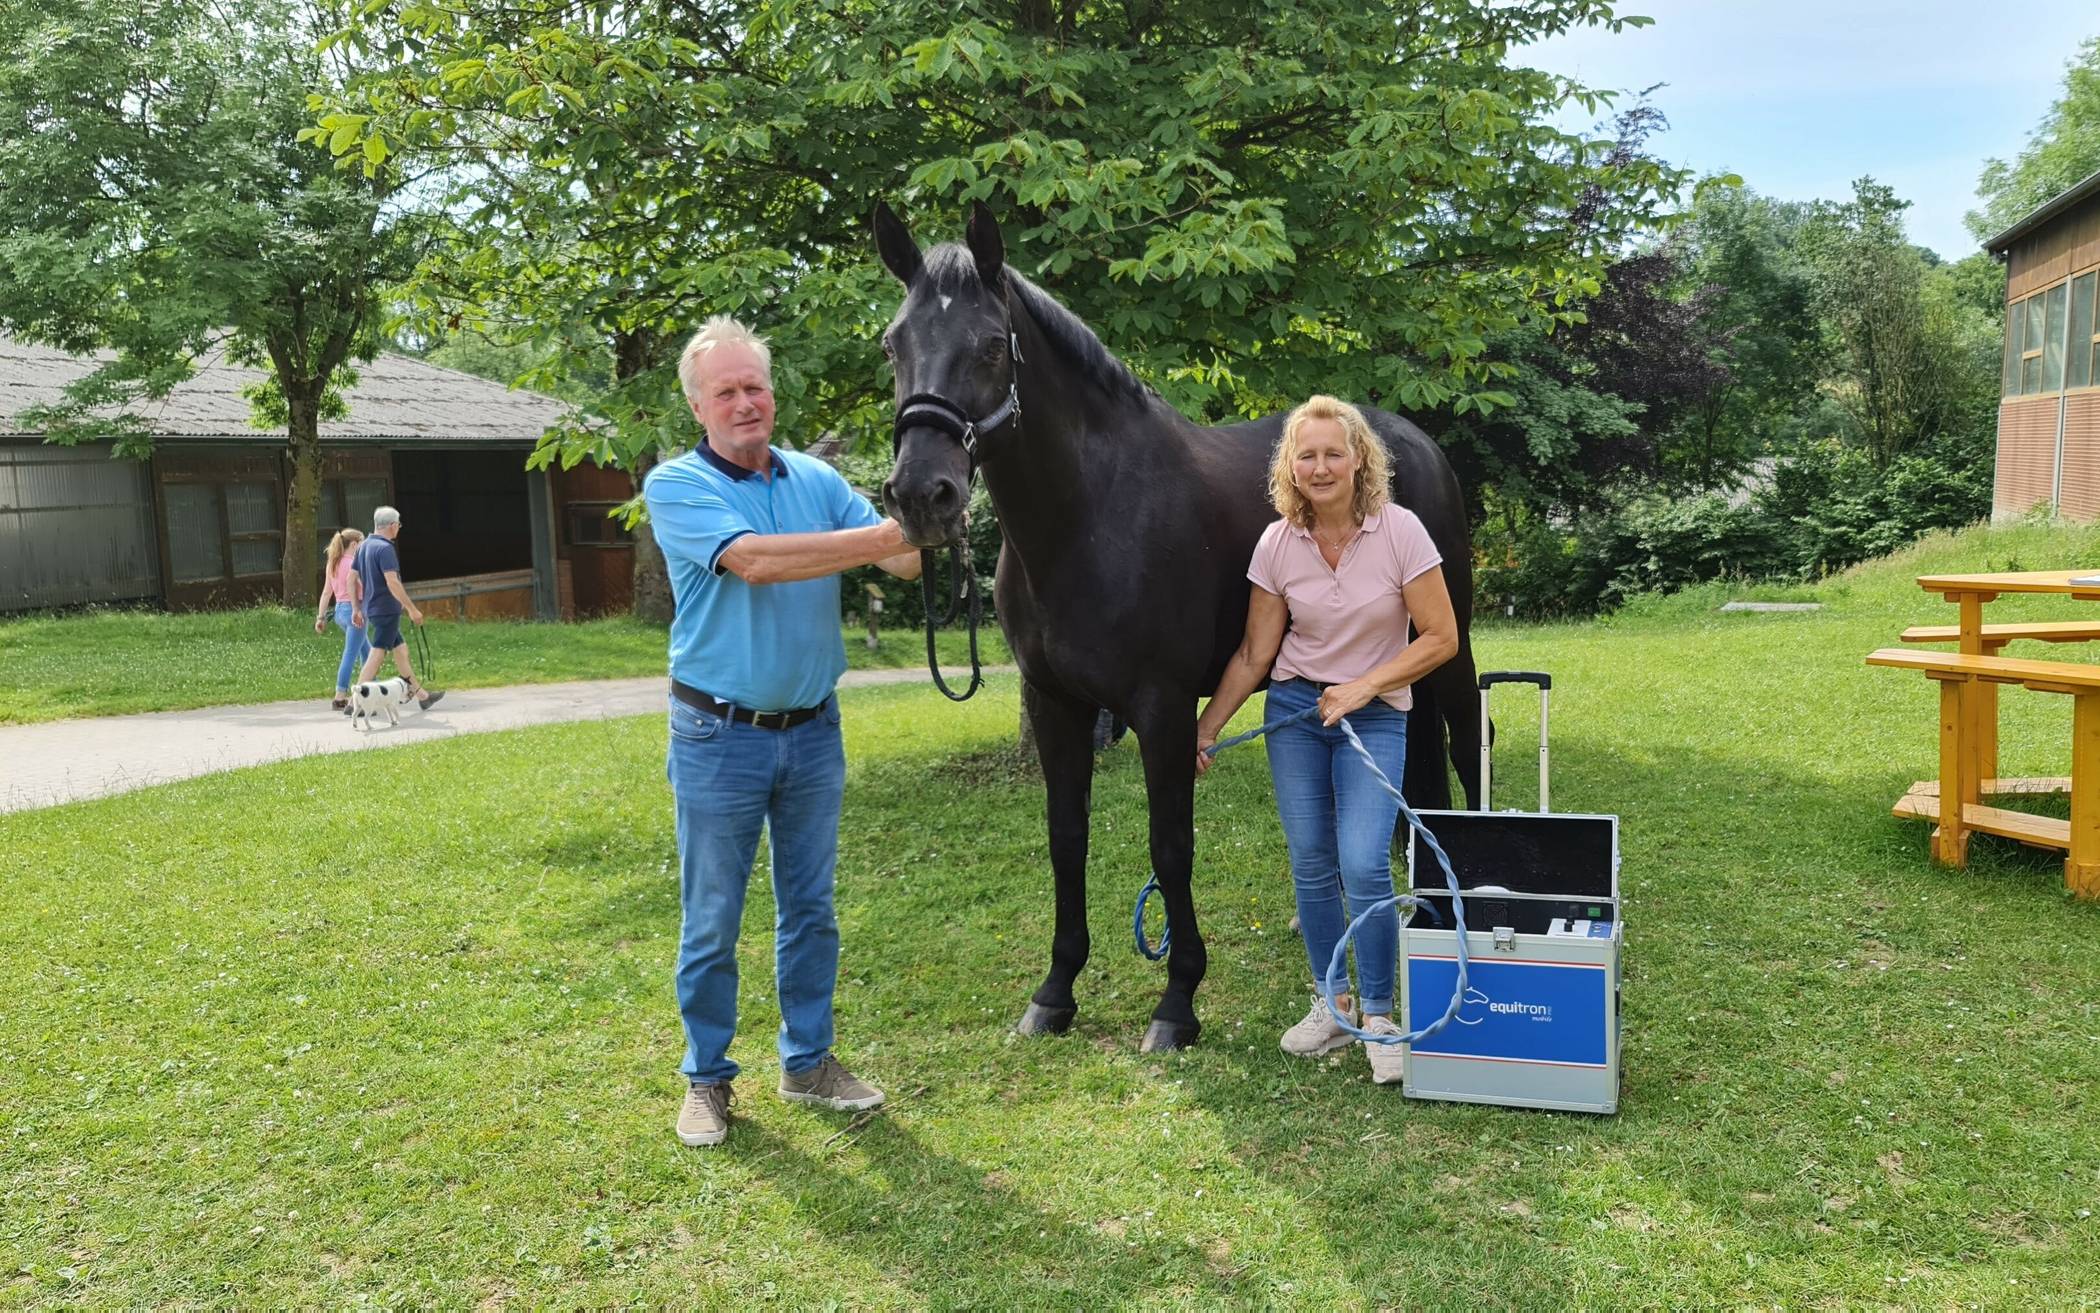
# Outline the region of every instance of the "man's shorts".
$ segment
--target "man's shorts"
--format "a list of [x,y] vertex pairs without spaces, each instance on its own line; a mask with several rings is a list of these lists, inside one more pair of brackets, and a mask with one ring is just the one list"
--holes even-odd
[[366,636],[371,648],[388,652],[403,645],[401,626],[402,613],[398,612],[386,615],[375,615],[368,612],[366,616]]

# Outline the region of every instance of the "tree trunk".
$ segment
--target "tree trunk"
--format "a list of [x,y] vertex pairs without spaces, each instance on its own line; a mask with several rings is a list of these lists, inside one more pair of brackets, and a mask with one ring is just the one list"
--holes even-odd
[[[675,604],[666,563],[652,531],[644,527],[634,535],[632,590],[632,614],[638,619],[667,625],[672,621]],[[615,383],[622,383],[643,373],[654,365],[656,335],[644,329],[614,333],[612,341]],[[637,457],[630,472],[635,493],[639,496],[645,476],[658,461],[658,453],[652,449]]]
[[[674,599],[668,577],[667,565],[652,530],[645,525],[634,534],[633,575],[633,615],[638,619],[668,625],[673,618]],[[657,462],[657,454],[650,451],[637,459],[632,474],[634,490],[639,493],[646,474]]]
[[281,602],[294,610],[310,610],[316,604],[321,584],[316,519],[321,482],[321,453],[318,432],[319,386],[285,386],[284,391],[288,406],[288,453],[290,470],[283,523]]

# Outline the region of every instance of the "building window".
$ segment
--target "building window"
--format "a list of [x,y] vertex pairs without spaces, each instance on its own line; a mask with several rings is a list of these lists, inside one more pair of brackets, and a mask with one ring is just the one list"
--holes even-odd
[[613,501],[580,501],[568,503],[565,511],[564,546],[607,547],[629,545],[634,535],[617,519],[608,517],[624,503]]
[[227,531],[233,574],[237,576],[273,574],[280,570],[282,558],[282,534],[277,526],[276,485],[269,483],[232,483],[219,486],[225,505]]
[[170,575],[176,583],[209,582],[226,578],[228,571],[220,520],[217,485],[190,483],[169,483],[165,489],[166,521]]
[[2002,393],[2008,397],[2017,396],[2020,390],[2025,318],[2023,304],[2016,302],[2009,306],[2006,317]]
[[2063,388],[2068,284],[2059,284],[2039,298],[2046,301],[2041,390],[2046,393],[2058,392]]
[[324,552],[327,544],[340,529],[353,528],[364,534],[370,534],[373,509],[386,503],[388,492],[387,480],[382,477],[328,479],[324,481],[316,513],[316,532],[319,545]]
[[2043,395],[2100,386],[2100,270],[2091,270],[2008,305],[2001,384],[2003,396]]
[[2067,388],[2083,388],[2091,385],[2093,375],[2093,316],[2095,297],[2096,272],[2087,272],[2071,282],[2069,343],[2065,384]]

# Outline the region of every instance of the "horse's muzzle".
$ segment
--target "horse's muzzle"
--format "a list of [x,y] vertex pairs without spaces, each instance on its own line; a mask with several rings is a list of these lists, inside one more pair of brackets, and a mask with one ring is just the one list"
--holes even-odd
[[901,462],[880,490],[885,510],[898,522],[908,543],[923,549],[939,548],[963,541],[966,535],[967,484],[964,478],[928,467],[928,462]]

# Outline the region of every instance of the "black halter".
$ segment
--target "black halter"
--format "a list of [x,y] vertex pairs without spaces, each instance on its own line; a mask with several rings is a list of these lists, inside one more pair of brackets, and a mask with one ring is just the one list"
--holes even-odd
[[[921,550],[921,577],[929,671],[938,690],[951,701],[967,701],[983,684],[977,641],[982,604],[966,538],[952,548],[955,583],[943,617],[936,619],[934,580],[937,562],[933,550]],[[902,436],[909,428],[928,427],[944,432],[961,446],[968,461],[964,492],[966,499],[980,463],[979,437],[1021,417],[1021,405],[1018,392],[1018,368],[1023,362],[1009,309],[1008,328],[1011,373],[1007,398],[990,414],[974,420],[960,406],[937,393],[911,394],[899,406],[893,426],[893,447],[901,449]],[[947,686],[938,664],[935,639],[936,629],[954,621],[967,601],[971,680],[963,693],[957,694]]]
[[899,405],[893,427],[893,446],[900,444],[904,432],[913,427],[930,427],[945,433],[960,444],[969,460],[970,473],[973,477],[980,461],[978,437],[1020,417],[1021,407],[1018,391],[1018,368],[1022,361],[1016,334],[1009,324],[1008,332],[1012,373],[1007,397],[992,413],[974,420],[958,405],[937,393],[920,393],[909,396]]

